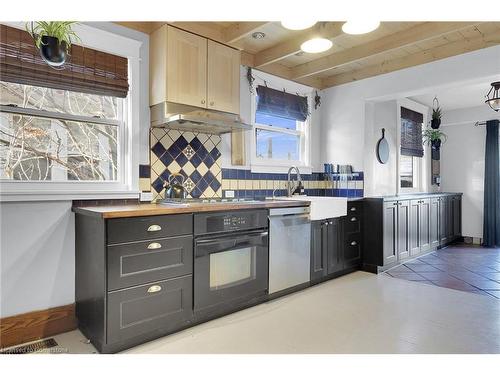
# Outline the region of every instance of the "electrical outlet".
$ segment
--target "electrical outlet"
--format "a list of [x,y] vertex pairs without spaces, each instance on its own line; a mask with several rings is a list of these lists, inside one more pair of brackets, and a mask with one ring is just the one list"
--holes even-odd
[[153,196],[152,192],[141,192],[140,195],[140,201],[143,202],[151,202],[153,198]]
[[225,198],[233,198],[235,197],[235,193],[234,190],[226,190],[225,193]]

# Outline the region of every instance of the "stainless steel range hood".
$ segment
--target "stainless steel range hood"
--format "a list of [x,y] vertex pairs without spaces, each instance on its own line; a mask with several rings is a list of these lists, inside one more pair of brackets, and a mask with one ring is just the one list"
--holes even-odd
[[160,127],[185,131],[190,131],[214,134],[221,134],[252,129],[251,125],[243,123],[238,115],[212,110],[169,102],[163,102],[151,107],[151,127]]

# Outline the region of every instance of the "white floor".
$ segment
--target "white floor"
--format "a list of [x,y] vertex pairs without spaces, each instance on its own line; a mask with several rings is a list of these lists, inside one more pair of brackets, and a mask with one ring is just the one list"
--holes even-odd
[[[241,311],[236,313],[130,349],[124,353],[500,353],[500,301],[490,297],[361,272],[357,272],[285,297]],[[79,331],[72,331],[55,337],[61,348],[67,348],[70,353],[91,353],[96,351],[89,345]]]

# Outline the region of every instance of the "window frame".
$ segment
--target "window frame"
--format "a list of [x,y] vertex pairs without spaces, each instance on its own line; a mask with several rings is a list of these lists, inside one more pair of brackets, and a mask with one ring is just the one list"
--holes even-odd
[[[257,98],[256,89],[251,94],[251,123],[252,127],[250,139],[250,166],[252,171],[258,171],[281,172],[285,169],[287,169],[292,165],[303,168],[306,173],[311,168],[310,163],[311,157],[310,153],[311,133],[310,129],[311,123],[311,114],[302,124],[303,130],[294,130],[256,123]],[[294,135],[300,135],[300,160],[258,158],[256,154],[256,144],[257,140],[256,133],[257,128],[278,133]],[[268,84],[272,87],[283,87],[287,92],[298,93],[307,96],[308,104],[309,108],[312,109],[312,97],[313,89],[309,87],[261,72],[257,72],[259,76],[264,76]],[[306,88],[307,92],[303,93]]]
[[[109,53],[128,58],[129,95],[123,100],[123,124],[119,131],[119,142],[118,146],[119,162],[118,181],[50,181],[0,180],[0,202],[19,201],[69,200],[78,199],[89,199],[138,198],[139,194],[138,184],[139,178],[139,128],[140,120],[139,116],[140,108],[140,49],[143,43],[139,41],[83,24],[76,24],[74,30],[78,33],[82,45]],[[2,22],[13,27],[24,29],[24,24],[17,22]]]
[[413,157],[413,187],[401,187],[401,106],[423,114],[423,121],[422,128],[424,129],[428,123],[428,118],[429,108],[421,104],[412,101],[408,99],[401,99],[397,101],[397,173],[396,188],[397,194],[407,194],[425,192],[428,190],[428,179],[427,172],[431,173],[428,165],[430,162],[430,152],[424,148],[424,153],[423,157]]

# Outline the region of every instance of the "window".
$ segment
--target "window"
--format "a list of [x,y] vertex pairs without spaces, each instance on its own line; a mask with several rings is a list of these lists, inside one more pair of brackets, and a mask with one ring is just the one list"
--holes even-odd
[[118,181],[122,172],[120,164],[120,132],[123,128],[125,99],[111,96],[104,96],[0,81],[0,104],[2,108],[0,115],[0,180],[48,181]]
[[399,190],[405,192],[413,192],[422,190],[422,186],[423,182],[421,178],[424,153],[422,142],[422,126],[424,122],[424,114],[404,107],[400,107],[401,112],[400,123],[400,144],[401,144],[399,156]]
[[255,152],[252,159],[254,164],[267,165],[288,165],[292,162],[297,165],[306,165],[306,140],[308,120],[301,121],[291,117],[280,116],[264,111],[259,111],[258,106],[259,97],[257,94],[255,98],[254,147]]

